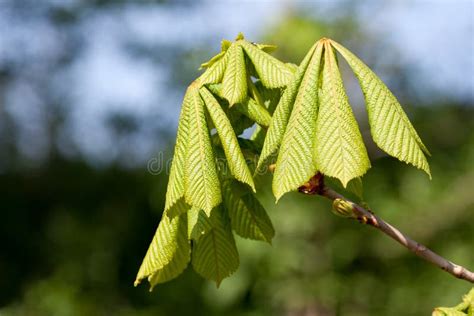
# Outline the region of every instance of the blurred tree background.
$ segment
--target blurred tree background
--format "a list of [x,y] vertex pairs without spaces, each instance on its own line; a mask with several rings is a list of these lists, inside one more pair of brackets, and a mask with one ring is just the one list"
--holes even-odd
[[[365,198],[376,212],[403,231],[448,258],[469,267],[474,267],[474,133],[473,4],[469,0],[448,4],[434,1],[414,2],[410,5],[348,2],[205,2],[59,1],[0,1],[0,316],[35,315],[428,315],[434,306],[455,305],[470,285],[434,268],[374,230],[331,215],[329,203],[320,198],[289,194],[276,206],[269,185],[258,194],[269,211],[277,233],[272,246],[237,238],[241,261],[239,270],[218,289],[189,269],[182,276],[149,292],[146,286],[133,287],[134,277],[159,221],[164,203],[167,174],[154,168],[171,156],[179,108],[185,86],[197,76],[197,66],[219,50],[219,41],[243,31],[249,39],[279,45],[275,55],[287,61],[299,62],[309,47],[322,36],[334,38],[360,56],[382,76],[401,101],[431,152],[432,182],[421,172],[386,157],[369,142],[367,146],[374,165],[365,178]],[[369,135],[361,93],[347,66],[341,62],[350,96],[364,135]]]

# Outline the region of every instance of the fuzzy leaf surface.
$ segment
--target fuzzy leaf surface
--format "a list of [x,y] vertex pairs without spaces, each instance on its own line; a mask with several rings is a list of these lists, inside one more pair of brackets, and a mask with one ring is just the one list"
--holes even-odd
[[204,73],[197,79],[201,85],[210,84],[216,84],[221,82],[223,78],[226,68],[228,57],[228,53],[223,51],[208,62],[208,65],[204,64],[201,66],[208,67]]
[[261,173],[265,171],[269,163],[273,160],[275,155],[280,147],[284,135],[297,93],[308,65],[314,52],[315,46],[313,46],[300,65],[292,80],[290,82],[283,93],[274,112],[270,126],[267,132],[257,166],[256,172]]
[[191,253],[190,243],[187,237],[187,218],[185,213],[171,219],[164,213],[155,234],[140,268],[136,278],[135,285],[139,284],[141,280],[148,277],[152,288],[156,284],[165,282],[174,278],[183,272],[190,260],[190,251]]
[[324,67],[322,73],[322,80],[320,94],[320,99],[319,112],[316,127],[316,138],[315,151],[317,166],[318,170],[324,174],[339,179],[345,188],[350,180],[362,176],[370,167],[370,163],[366,149],[356,120],[354,116],[346,94],[333,49],[329,44],[325,44],[324,61]]
[[316,122],[318,114],[318,91],[320,70],[323,48],[323,44],[317,44],[313,54],[307,67],[297,93],[289,121],[284,135],[276,164],[272,188],[275,196],[277,200],[285,193],[296,189],[311,178],[316,172],[317,168],[314,149],[314,143],[316,127]]
[[243,51],[241,46],[233,43],[226,53],[227,59],[227,63],[222,82],[222,94],[224,98],[228,100],[230,106],[244,101],[247,95],[247,78],[245,60]]
[[289,68],[285,64],[274,57],[268,54],[257,46],[247,41],[243,40],[244,41],[239,41],[253,65],[263,85],[269,88],[277,88],[286,86],[292,78],[293,74]]
[[429,166],[425,156],[430,154],[418,135],[398,101],[378,76],[371,70],[358,58],[343,46],[331,40],[331,44],[335,47],[348,63],[351,68],[358,79],[365,98],[371,132],[373,138],[375,142],[379,147],[390,155],[398,159],[425,171],[431,177]]
[[211,229],[213,229],[209,219],[205,213],[201,210],[195,207],[192,207],[187,214],[188,218],[188,238],[197,241],[200,237]]
[[215,281],[218,287],[222,280],[236,271],[239,265],[239,257],[233,235],[231,229],[223,215],[221,208],[217,208],[211,213],[210,220],[213,226],[210,230],[200,237],[198,241],[194,244],[192,254],[192,265],[195,271],[206,279]]
[[262,106],[257,103],[254,99],[248,98],[246,101],[236,107],[243,114],[251,119],[261,126],[268,127],[271,122],[271,116],[269,112]]
[[237,180],[247,184],[255,191],[255,187],[251,173],[247,165],[238,143],[237,139],[232,126],[221,106],[211,93],[206,87],[201,87],[200,93],[205,103],[211,118],[214,123],[222,145],[231,172]]
[[192,100],[191,94],[187,91],[184,97],[183,103],[180,116],[173,159],[171,166],[170,173],[166,195],[165,207],[165,211],[172,217],[182,212],[186,206],[184,201],[181,201],[185,191],[185,185],[184,181],[185,175],[185,162],[187,155],[187,148],[190,132],[189,134],[190,126],[190,115]]
[[270,243],[275,233],[272,223],[265,210],[253,193],[244,186],[237,182],[230,180],[223,182],[223,193],[224,205],[228,212],[231,220],[232,227],[236,233],[242,237],[257,240],[261,240]]
[[188,142],[186,163],[185,170],[185,195],[186,201],[189,205],[197,207],[209,214],[214,207],[222,202],[220,185],[217,173],[216,164],[206,120],[205,107],[200,95],[197,87],[190,87],[187,92],[190,93],[190,106],[189,123],[192,128]]

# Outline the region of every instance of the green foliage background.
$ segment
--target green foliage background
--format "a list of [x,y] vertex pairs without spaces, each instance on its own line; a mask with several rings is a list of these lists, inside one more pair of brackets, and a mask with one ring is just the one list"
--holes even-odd
[[[143,257],[163,210],[167,175],[150,175],[145,168],[130,169],[117,165],[100,168],[93,167],[80,157],[70,158],[54,151],[45,163],[33,170],[18,164],[0,175],[0,239],[2,243],[0,254],[0,316],[33,315],[281,315],[428,315],[435,306],[453,306],[470,289],[469,284],[457,280],[422,261],[378,232],[353,222],[335,217],[330,211],[330,203],[319,198],[289,193],[275,206],[269,178],[258,186],[268,188],[257,193],[273,221],[276,233],[272,245],[236,238],[241,259],[239,270],[216,290],[215,284],[202,279],[188,267],[184,274],[172,282],[159,285],[149,294],[147,286],[132,287],[136,269]],[[474,109],[471,99],[464,102],[447,99],[417,106],[407,103],[411,91],[403,89],[404,71],[394,65],[390,77],[400,81],[398,95],[408,94],[402,102],[418,132],[431,151],[430,165],[433,177],[432,182],[421,172],[385,157],[368,144],[373,166],[364,179],[366,199],[377,213],[409,235],[456,262],[470,267],[474,267],[474,196],[471,191],[474,180]],[[367,47],[373,44],[372,39],[360,31],[349,18],[329,25],[296,15],[291,15],[266,34],[261,41],[280,45],[277,56],[289,61],[298,61],[316,39],[324,35],[335,38],[340,42],[362,40]],[[188,68],[177,64],[175,80],[185,82],[195,76],[197,61]],[[174,130],[163,132],[160,137],[169,137],[168,156],[173,148]],[[10,159],[18,159],[16,151],[10,150]],[[215,51],[203,53],[203,60],[217,51],[217,45]],[[3,86],[10,75],[2,73]]]

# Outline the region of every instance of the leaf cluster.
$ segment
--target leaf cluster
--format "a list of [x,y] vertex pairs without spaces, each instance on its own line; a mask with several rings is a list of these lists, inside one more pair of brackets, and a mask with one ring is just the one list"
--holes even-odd
[[[242,237],[270,242],[275,233],[269,217],[255,195],[256,187],[254,178],[274,164],[273,193],[278,201],[285,193],[298,189],[318,172],[330,177],[360,197],[362,190],[361,178],[370,167],[367,151],[347,97],[338,65],[337,52],[348,62],[358,80],[365,97],[372,137],[377,145],[390,155],[423,170],[431,175],[425,155],[429,154],[397,100],[380,79],[357,57],[341,45],[329,39],[324,38],[315,43],[298,66],[282,62],[268,54],[276,48],[270,45],[251,43],[240,34],[233,42],[223,40],[220,53],[200,66],[207,70],[187,88],[182,106],[163,216],[137,276],[136,284],[147,277],[152,287],[178,276],[191,261],[194,270],[206,278],[215,281],[217,285],[238,268],[239,258],[233,232]],[[238,137],[243,131],[252,126],[256,127],[250,139]]]

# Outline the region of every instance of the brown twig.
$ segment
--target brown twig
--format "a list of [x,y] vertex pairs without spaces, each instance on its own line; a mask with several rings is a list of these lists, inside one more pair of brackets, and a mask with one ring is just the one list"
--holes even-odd
[[[323,176],[319,173],[308,182],[308,183],[301,187],[299,191],[305,194],[317,194],[325,197],[333,201],[344,201],[345,206],[350,205],[350,210],[345,210],[345,216],[356,219],[360,222],[371,226],[381,231],[411,251],[418,256],[437,266],[447,272],[460,279],[463,279],[474,284],[474,272],[471,271],[446,259],[429,249],[425,246],[413,240],[405,235],[396,228],[386,222],[367,209],[349,200],[342,195],[325,185],[323,180]],[[351,212],[349,216],[347,212]]]

